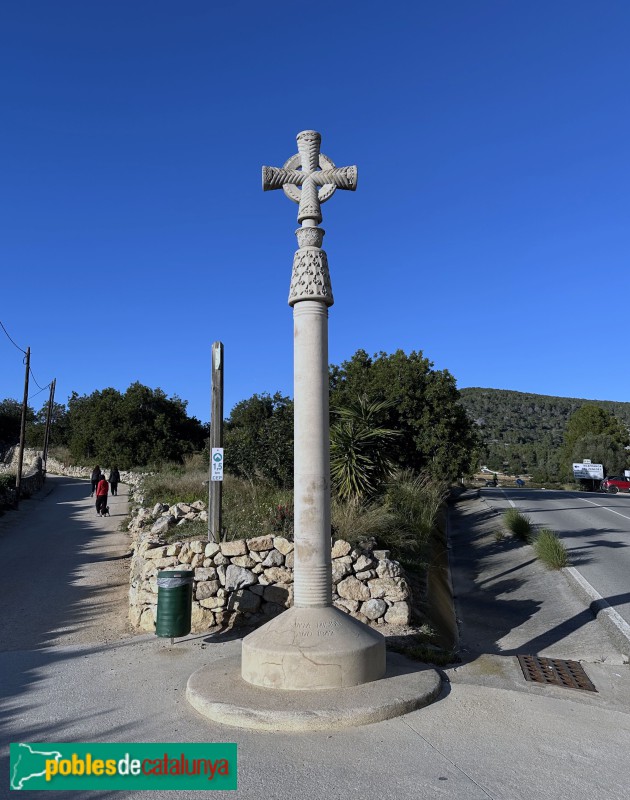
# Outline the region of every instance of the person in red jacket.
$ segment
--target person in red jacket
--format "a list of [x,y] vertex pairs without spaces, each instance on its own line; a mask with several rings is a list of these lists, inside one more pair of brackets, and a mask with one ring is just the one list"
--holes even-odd
[[97,485],[96,492],[96,511],[99,516],[105,516],[109,487],[108,483],[103,474]]

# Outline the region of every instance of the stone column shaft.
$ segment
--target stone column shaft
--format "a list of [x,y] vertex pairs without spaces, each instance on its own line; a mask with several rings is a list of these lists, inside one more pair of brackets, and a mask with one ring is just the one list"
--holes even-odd
[[328,363],[328,308],[324,302],[305,300],[294,304],[294,459],[295,531],[295,605],[299,607],[318,607],[332,604],[330,502],[329,392]]

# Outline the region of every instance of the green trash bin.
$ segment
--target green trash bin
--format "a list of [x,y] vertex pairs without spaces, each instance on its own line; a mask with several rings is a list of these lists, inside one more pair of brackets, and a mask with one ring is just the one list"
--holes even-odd
[[190,570],[161,570],[157,575],[158,594],[156,630],[157,637],[180,637],[188,635],[191,630],[192,596],[194,571]]

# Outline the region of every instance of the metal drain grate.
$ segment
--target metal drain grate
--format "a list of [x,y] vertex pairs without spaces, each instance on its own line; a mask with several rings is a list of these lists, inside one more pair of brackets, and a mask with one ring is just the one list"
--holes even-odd
[[525,655],[517,655],[524,677],[528,681],[577,689],[596,692],[597,691],[579,662]]

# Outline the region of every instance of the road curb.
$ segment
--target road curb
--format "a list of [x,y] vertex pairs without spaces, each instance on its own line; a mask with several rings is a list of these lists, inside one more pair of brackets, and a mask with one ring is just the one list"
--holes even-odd
[[574,567],[567,567],[562,570],[568,582],[575,592],[588,606],[597,620],[606,631],[614,643],[625,657],[630,661],[630,626],[608,603]]

